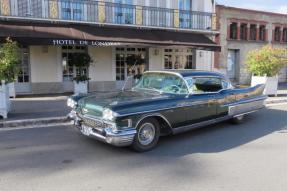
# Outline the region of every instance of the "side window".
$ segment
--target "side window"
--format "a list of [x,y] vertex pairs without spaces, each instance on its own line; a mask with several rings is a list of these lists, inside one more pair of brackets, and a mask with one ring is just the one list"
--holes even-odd
[[196,94],[207,93],[217,92],[224,88],[221,80],[220,78],[206,77],[197,77],[199,78],[194,78],[193,81],[192,88],[192,92]]
[[223,80],[221,82],[223,90],[224,89],[229,89],[233,87],[229,81]]

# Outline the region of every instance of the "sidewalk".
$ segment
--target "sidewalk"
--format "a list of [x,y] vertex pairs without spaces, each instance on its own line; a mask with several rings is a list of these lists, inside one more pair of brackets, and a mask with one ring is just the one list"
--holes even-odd
[[13,127],[24,126],[43,125],[51,123],[63,123],[67,122],[67,115],[71,109],[67,107],[66,103],[68,96],[46,96],[44,97],[33,97],[21,98],[11,99],[11,110],[8,115],[8,119],[4,119],[0,118],[0,127]]
[[277,93],[278,93],[277,97],[273,96],[271,96],[266,100],[266,104],[278,103],[287,102],[287,83],[280,83],[278,87],[278,89]]
[[[45,97],[39,97],[17,98],[11,100],[12,104],[12,109],[8,116],[8,119],[4,120],[0,118],[0,127],[12,127],[25,126],[42,125],[60,123],[67,123],[67,115],[71,109],[67,107],[66,103],[68,96],[47,96]],[[278,97],[270,97],[266,100],[266,104],[278,104],[282,103],[287,102],[287,83],[279,84]]]

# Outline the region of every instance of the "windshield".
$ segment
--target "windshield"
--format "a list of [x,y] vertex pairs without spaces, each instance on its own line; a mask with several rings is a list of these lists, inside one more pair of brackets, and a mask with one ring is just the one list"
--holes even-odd
[[173,74],[163,73],[145,73],[134,88],[137,89],[144,89],[155,90],[161,92],[168,93],[183,94],[187,94],[188,90],[185,83],[182,78],[179,77]]

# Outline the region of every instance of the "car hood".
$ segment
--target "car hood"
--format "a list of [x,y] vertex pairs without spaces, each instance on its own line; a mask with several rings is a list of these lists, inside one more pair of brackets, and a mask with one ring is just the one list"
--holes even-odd
[[89,114],[89,115],[101,117],[104,108],[110,108],[114,110],[121,107],[131,105],[135,105],[139,103],[144,103],[161,99],[165,99],[169,97],[168,95],[157,93],[159,92],[151,91],[119,91],[119,92],[97,93],[92,94],[79,100],[79,105],[82,113],[85,114]]

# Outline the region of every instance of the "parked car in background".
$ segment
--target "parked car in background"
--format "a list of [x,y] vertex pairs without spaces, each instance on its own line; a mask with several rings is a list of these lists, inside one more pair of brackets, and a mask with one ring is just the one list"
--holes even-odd
[[229,81],[224,75],[214,72],[192,70],[187,72],[173,72],[161,71],[145,72],[139,81],[132,89],[118,92],[102,93],[95,93],[73,96],[68,99],[68,106],[73,108],[70,115],[74,122],[75,126],[85,135],[116,146],[132,146],[135,150],[140,152],[147,151],[154,148],[158,143],[160,136],[181,133],[207,125],[217,123],[226,120],[231,120],[235,122],[241,122],[245,115],[263,108],[266,96],[262,95],[264,89],[264,85],[258,85],[254,87],[239,89],[234,88]]

